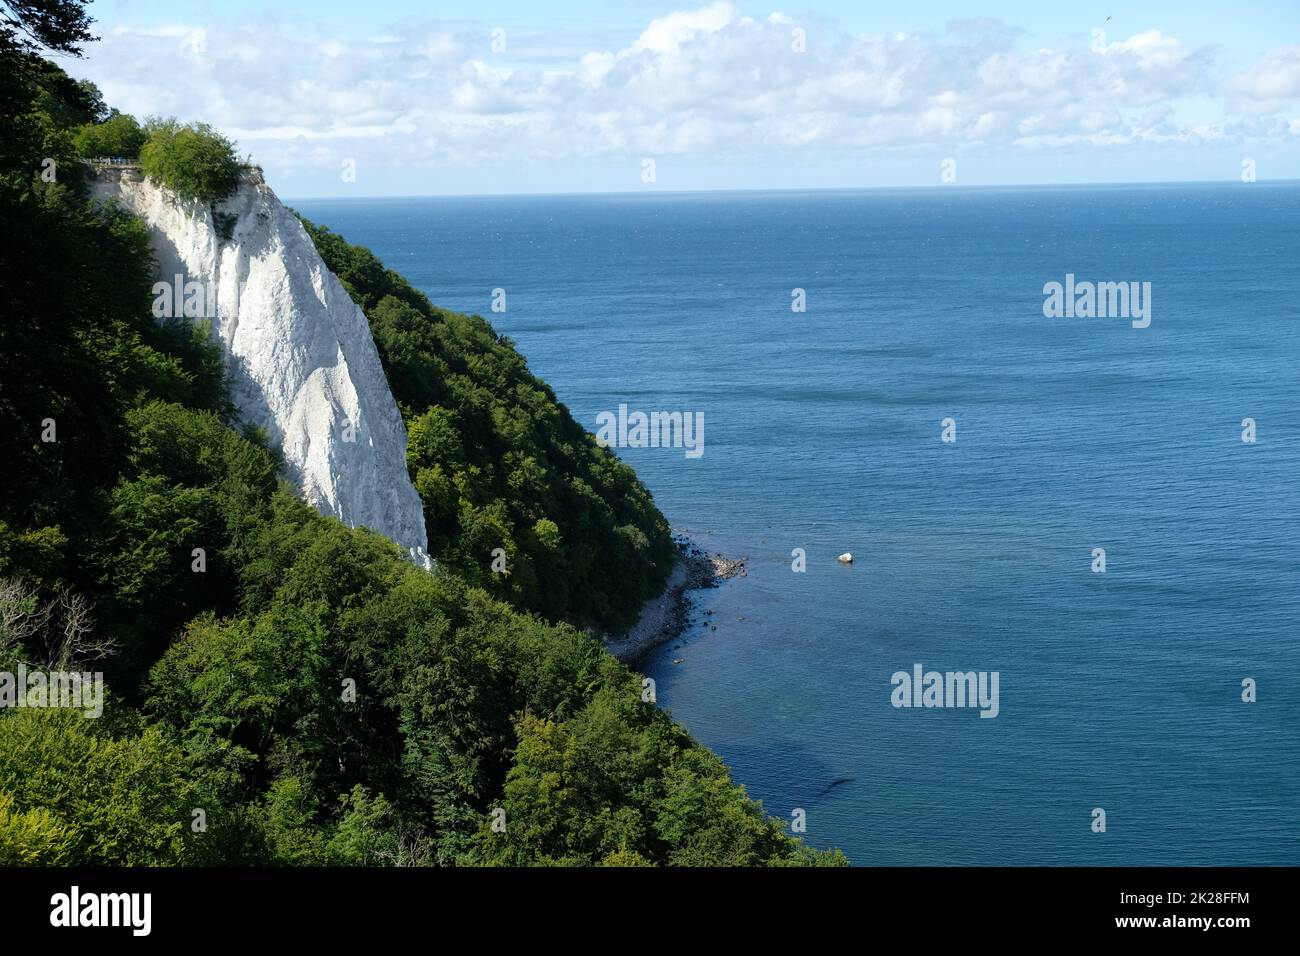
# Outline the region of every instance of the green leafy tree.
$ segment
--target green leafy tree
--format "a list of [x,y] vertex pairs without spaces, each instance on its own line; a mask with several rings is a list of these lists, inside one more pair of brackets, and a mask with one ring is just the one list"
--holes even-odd
[[[118,865],[287,863],[332,864],[834,865],[844,861],[794,842],[731,782],[722,763],[640,695],[640,679],[572,624],[628,622],[668,572],[672,558],[666,524],[634,473],[574,422],[509,342],[481,319],[438,310],[371,254],[315,228],[313,238],[369,316],[391,382],[409,424],[409,468],[425,503],[438,569],[417,570],[388,539],[318,515],[277,478],[278,461],[263,435],[240,425],[230,404],[220,350],[203,324],[154,322],[149,309],[153,267],[144,227],[120,211],[91,202],[74,181],[40,179],[40,156],[72,160],[75,131],[106,116],[97,92],[30,54],[0,50],[0,65],[17,68],[18,129],[0,147],[0,295],[11,317],[0,326],[0,574],[20,582],[8,607],[37,608],[72,592],[94,603],[95,633],[121,645],[106,665],[112,692],[103,718],[89,721],[72,709],[0,711],[0,863]],[[154,162],[190,183],[193,196],[218,196],[229,151],[198,127],[156,126]],[[0,661],[25,653],[32,642],[6,619]],[[508,828],[499,834],[487,823],[494,808],[507,810]],[[507,551],[509,574],[489,569],[495,547]],[[205,550],[206,570],[195,571],[194,548]],[[47,29],[76,32],[75,17]]]
[[[424,504],[430,552],[441,564],[517,606],[559,620],[614,630],[632,624],[643,601],[659,591],[675,560],[667,523],[632,470],[576,423],[548,386],[533,376],[510,340],[499,336],[484,319],[438,309],[369,251],[304,220],[320,254],[367,314],[385,371],[409,427],[408,468]],[[494,573],[490,562],[494,548],[506,550],[509,574]]]
[[84,0],[5,0],[0,15],[0,50],[19,50],[30,55],[45,50],[73,56],[81,56],[81,44],[97,39],[89,32],[90,18],[86,11]]
[[47,809],[40,807],[24,811],[15,811],[13,794],[0,792],[0,866],[64,865],[72,855],[74,836],[68,827],[63,824]]
[[[79,711],[64,709],[21,709],[0,716],[0,792],[10,795],[9,826],[36,832],[46,846],[27,844],[42,853],[38,862],[77,865],[173,865],[192,861],[186,835],[191,809],[206,802],[187,772],[185,753],[165,735],[154,727],[113,736],[109,729],[110,721],[85,719]],[[14,822],[16,811],[25,822]]]
[[239,186],[241,170],[232,142],[202,122],[183,126],[174,119],[149,119],[144,128],[149,137],[138,152],[145,175],[185,198],[215,204],[228,197]]
[[77,153],[86,158],[105,157],[137,158],[148,136],[134,117],[126,114],[115,114],[103,122],[83,125],[76,133],[73,143]]

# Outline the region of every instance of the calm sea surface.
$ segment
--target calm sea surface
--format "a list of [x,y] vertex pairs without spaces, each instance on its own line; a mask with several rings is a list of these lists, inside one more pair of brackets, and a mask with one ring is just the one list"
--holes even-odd
[[[696,460],[673,448],[622,449],[674,526],[709,548],[750,559],[749,575],[698,596],[699,625],[644,663],[664,707],[730,764],[737,779],[777,817],[805,809],[810,843],[841,846],[856,864],[1300,864],[1300,184],[1246,184],[301,201],[290,205],[376,253],[444,307],[489,316],[588,429],[606,409],[704,412],[706,453]],[[1070,274],[1080,280],[1151,282],[1152,324],[1140,330],[1123,319],[1043,317],[1043,284]],[[975,709],[893,708],[891,674],[924,669],[999,672],[1000,715],[982,720]],[[956,420],[956,445],[939,440],[943,419]],[[1257,421],[1258,442],[1242,443],[1242,419]],[[806,289],[807,312],[791,312],[792,289]],[[1093,548],[1105,548],[1107,573],[1092,573]],[[507,312],[490,312],[494,288],[505,289]],[[1094,807],[1106,810],[1106,833],[1091,832]],[[1241,701],[1246,677],[1257,681],[1258,702]],[[806,550],[807,572],[791,571],[794,548]]]

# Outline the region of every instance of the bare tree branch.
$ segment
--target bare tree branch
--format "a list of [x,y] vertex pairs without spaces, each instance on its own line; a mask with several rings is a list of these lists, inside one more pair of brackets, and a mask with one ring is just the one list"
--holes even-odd
[[110,656],[117,650],[117,643],[111,637],[97,637],[94,633],[93,605],[84,596],[63,588],[58,593],[53,604],[54,611],[53,616],[58,623],[49,632],[53,642],[49,647],[51,652],[47,663],[50,668],[58,670],[73,670],[83,664]]
[[43,645],[45,661],[42,666],[55,670],[70,670],[115,654],[118,643],[110,637],[96,635],[92,604],[85,596],[66,588],[60,589],[50,601],[42,602],[37,588],[20,578],[1,578],[0,583],[0,655],[21,657]]
[[49,604],[42,605],[36,588],[21,578],[2,578],[0,582],[0,654],[20,653],[28,639],[45,631],[50,619],[52,608]]

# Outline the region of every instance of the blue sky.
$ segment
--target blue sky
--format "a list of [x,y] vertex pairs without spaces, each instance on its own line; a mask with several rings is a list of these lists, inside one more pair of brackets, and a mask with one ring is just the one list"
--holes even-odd
[[263,166],[276,191],[290,197],[701,189],[938,185],[945,170],[959,185],[1236,179],[1249,159],[1260,179],[1300,178],[1300,3],[1093,3],[779,2],[480,2],[471,6],[406,2],[168,2],[99,0],[90,7],[102,39],[68,69],[98,82],[110,103],[128,112],[207,120],[228,133]]

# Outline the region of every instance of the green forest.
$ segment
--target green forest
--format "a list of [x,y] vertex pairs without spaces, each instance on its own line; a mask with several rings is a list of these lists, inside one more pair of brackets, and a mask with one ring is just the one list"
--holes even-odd
[[[743,865],[844,865],[843,854],[809,849],[732,782],[726,766],[645,697],[641,676],[614,660],[591,632],[624,628],[665,581],[674,559],[667,523],[634,473],[580,427],[512,345],[481,318],[442,311],[365,249],[304,221],[321,255],[364,311],[409,432],[408,467],[425,509],[434,572],[415,568],[388,539],[316,514],[279,477],[279,462],[265,435],[242,424],[229,398],[222,355],[204,321],[152,318],[153,263],[145,226],[119,209],[88,198],[85,158],[137,156],[147,174],[205,213],[238,185],[240,169],[231,143],[206,126],[123,116],[45,57],[74,56],[94,37],[81,2],[22,4],[0,27],[0,593],[0,670],[68,668],[105,672],[108,699],[98,720],[68,708],[0,708],[0,865]],[[491,572],[494,548],[509,554],[509,575]]]

